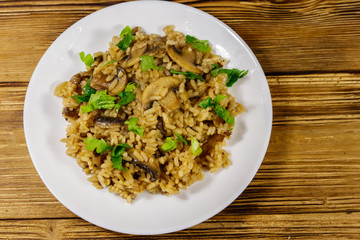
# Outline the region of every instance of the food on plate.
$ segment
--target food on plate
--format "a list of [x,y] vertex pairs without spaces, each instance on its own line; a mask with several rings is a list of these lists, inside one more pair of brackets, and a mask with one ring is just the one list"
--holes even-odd
[[164,28],[165,35],[147,34],[139,27],[131,28],[127,25],[119,35],[113,37],[108,50],[91,54],[83,52],[79,54],[81,61],[85,64],[86,70],[75,74],[70,80],[59,84],[54,91],[55,95],[63,98],[63,107],[62,114],[69,123],[66,130],[66,138],[62,139],[66,146],[68,155],[76,159],[79,165],[89,177],[89,181],[98,188],[106,188],[130,202],[141,192],[146,191],[152,193],[175,194],[203,178],[204,171],[214,172],[231,164],[228,153],[223,149],[235,126],[235,117],[245,109],[228,92],[228,88],[233,86],[237,80],[247,74],[246,70],[228,69],[224,67],[226,60],[212,52],[210,42],[174,30],[174,26],[168,26]]

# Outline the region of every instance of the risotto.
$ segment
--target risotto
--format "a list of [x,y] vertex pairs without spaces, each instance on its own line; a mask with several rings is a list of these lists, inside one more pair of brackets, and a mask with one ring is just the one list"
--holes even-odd
[[78,164],[89,177],[89,181],[97,188],[106,188],[131,203],[140,192],[147,191],[151,193],[175,194],[203,178],[204,171],[215,172],[230,165],[229,154],[223,148],[230,137],[235,123],[235,117],[244,110],[243,106],[235,101],[234,97],[228,93],[228,89],[239,79],[246,75],[248,71],[223,68],[227,61],[212,52],[209,42],[174,30],[174,25],[163,28],[165,35],[147,34],[139,27],[132,28],[128,26],[122,30],[120,35],[113,37],[108,50],[91,54],[80,53],[80,59],[86,64],[86,70],[75,74],[70,80],[59,84],[54,91],[55,95],[63,98],[63,107],[62,114],[69,123],[66,130],[66,138],[62,139],[66,146],[68,155],[76,159]]

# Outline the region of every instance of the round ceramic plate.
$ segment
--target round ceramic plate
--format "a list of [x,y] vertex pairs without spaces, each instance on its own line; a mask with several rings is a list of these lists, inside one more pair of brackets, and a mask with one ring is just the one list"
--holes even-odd
[[[212,16],[197,9],[184,5],[162,1],[137,1],[114,5],[93,13],[77,22],[65,31],[49,48],[39,62],[31,78],[26,95],[24,110],[24,126],[27,145],[33,162],[42,180],[57,199],[70,210],[82,218],[101,227],[114,231],[133,234],[158,234],[172,232],[190,227],[208,219],[225,208],[239,196],[254,177],[264,157],[270,137],[272,122],[272,109],[269,88],[262,69],[253,53],[242,39],[226,25]],[[200,39],[207,39],[216,53],[229,60],[227,68],[249,69],[249,74],[239,81],[229,90],[248,111],[237,117],[233,135],[226,148],[231,154],[232,165],[213,174],[206,173],[203,180],[194,184],[186,190],[177,195],[169,196],[158,194],[141,193],[131,205],[120,197],[107,191],[108,189],[99,190],[93,187],[74,159],[65,155],[65,145],[59,141],[65,137],[66,122],[62,116],[62,99],[53,95],[55,87],[61,82],[66,81],[77,72],[85,70],[85,66],[79,59],[78,52],[92,53],[106,50],[112,37],[119,34],[126,25],[142,27],[145,32],[164,35],[162,28],[167,25],[174,25],[176,30],[195,36]]]

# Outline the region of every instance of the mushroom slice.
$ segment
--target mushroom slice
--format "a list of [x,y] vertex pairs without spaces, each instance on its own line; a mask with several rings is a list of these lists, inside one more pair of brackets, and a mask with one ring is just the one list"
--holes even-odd
[[126,73],[124,69],[118,66],[117,69],[117,74],[112,81],[107,81],[107,76],[103,72],[99,72],[93,75],[93,79],[91,80],[90,85],[93,88],[98,91],[104,90],[108,90],[108,94],[111,95],[115,96],[116,95],[125,89],[128,79]]
[[168,91],[168,92],[164,97],[163,99],[159,100],[160,105],[169,113],[179,108],[180,106],[180,102],[176,95],[173,91]]
[[71,77],[70,82],[74,83],[77,86],[76,91],[77,93],[81,93],[82,91],[81,86],[81,82],[84,80],[88,81],[88,80],[92,74],[92,72],[91,71],[87,71],[85,72],[81,72],[76,74]]
[[129,55],[124,57],[123,59],[124,61],[121,66],[124,68],[127,68],[132,66],[139,62],[141,57],[147,49],[147,43],[143,42],[137,42],[139,43],[135,43],[132,48]]
[[78,108],[74,109],[68,107],[64,107],[66,108],[63,108],[62,114],[67,121],[68,119],[69,118],[76,118],[74,119],[78,118]]
[[[131,159],[130,161],[126,161],[128,162],[144,170],[148,173],[149,173],[151,178],[150,179],[152,182],[156,181],[159,177],[160,173],[160,167],[158,162],[157,161],[153,162],[145,162],[137,160],[131,151],[129,153]],[[123,160],[125,161],[127,160]]]
[[[128,81],[127,75],[124,69],[118,66],[117,69],[117,74],[112,82],[109,87],[109,94],[112,95],[116,95],[118,94],[125,89],[126,86]],[[112,85],[116,85],[113,88],[112,87],[111,89]]]
[[106,80],[107,76],[101,72],[99,72],[93,75],[93,79],[90,82],[90,86],[96,90],[99,91],[103,90],[108,89],[109,86],[111,82],[107,82]]
[[[145,89],[142,94],[142,103],[144,107],[147,107],[151,101],[156,100],[160,100],[164,98],[172,89],[178,87],[182,81],[180,79],[173,77],[167,76],[169,77],[162,77],[155,81],[149,84]],[[173,98],[174,96],[169,96],[169,98]],[[176,97],[175,93],[175,97],[176,99]]]
[[193,51],[189,45],[184,46],[181,50],[178,49],[173,45],[169,46],[167,46],[167,52],[171,59],[181,66],[183,68],[188,71],[199,74],[202,74],[202,70],[201,70],[197,67],[195,62],[196,60],[196,53],[194,50]]
[[104,116],[96,116],[94,120],[95,124],[99,124],[105,127],[110,127],[114,125],[122,125],[124,124],[124,120],[120,118],[116,117]]

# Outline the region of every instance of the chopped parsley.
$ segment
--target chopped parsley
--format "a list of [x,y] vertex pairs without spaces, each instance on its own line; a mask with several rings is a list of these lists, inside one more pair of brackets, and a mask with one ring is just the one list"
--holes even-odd
[[89,137],[84,140],[85,145],[86,149],[90,151],[94,151],[96,148],[96,152],[99,154],[101,154],[106,150],[110,150],[111,148],[103,139],[99,140],[91,137]]
[[85,54],[83,51],[79,53],[80,58],[82,62],[84,62],[86,66],[92,67],[93,62],[94,64],[94,59],[92,55],[90,54],[85,55]]
[[186,145],[188,145],[188,141],[182,136],[176,133],[174,133],[177,138],[177,140],[183,141],[182,142]]
[[146,70],[153,69],[162,70],[163,68],[161,65],[160,67],[155,65],[154,62],[154,57],[152,56],[146,55],[144,55],[140,57],[141,63],[140,61],[141,70],[145,72]]
[[121,97],[120,101],[114,106],[116,110],[117,113],[122,105],[123,106],[131,102],[135,99],[135,95],[133,92],[136,87],[137,87],[135,83],[128,83],[126,86],[124,91],[119,93],[118,95]]
[[174,140],[173,141],[171,137],[167,137],[166,140],[166,141],[161,147],[161,149],[165,152],[171,151],[177,148],[177,143],[179,140],[183,142],[186,145],[188,145],[188,141],[183,137],[180,135],[176,133],[173,134],[176,136],[176,139]]
[[170,70],[170,73],[176,74],[180,74],[185,75],[186,78],[192,80],[200,79],[198,80],[203,81],[204,81],[204,79],[201,75],[187,71],[185,72],[183,72],[175,70],[171,69],[173,70]]
[[195,37],[188,35],[186,35],[186,42],[189,44],[198,51],[207,52],[209,52],[211,49],[208,40],[200,40]]
[[248,74],[248,70],[240,70],[235,68],[231,69],[226,69],[220,68],[217,64],[213,64],[214,68],[211,72],[211,73],[215,78],[218,74],[223,73],[227,74],[227,78],[226,85],[228,87],[234,86],[233,85],[238,79],[242,78]]
[[128,130],[133,132],[140,136],[143,136],[144,129],[142,127],[138,126],[137,125],[138,118],[130,118],[129,121],[125,121],[125,124],[129,125],[128,126]]
[[175,149],[176,149],[177,145],[177,140],[172,140],[171,137],[167,137],[166,140],[166,141],[161,147],[161,149],[165,152],[171,151]]
[[131,82],[127,84],[124,91],[127,92],[133,92],[137,86],[135,83]]
[[212,99],[213,98],[209,97],[207,98],[198,104],[199,106],[205,109],[212,106],[213,104]]
[[228,96],[218,94],[218,96],[217,94],[215,98],[214,99],[214,105],[218,105],[220,101],[221,101],[227,97]]
[[121,32],[120,35],[120,37],[123,37],[128,34],[132,34],[132,28],[131,30],[130,26],[127,25]]
[[121,31],[120,36],[124,38],[117,44],[115,45],[117,46],[124,52],[126,52],[127,49],[131,44],[135,38],[136,37],[132,35],[132,29],[128,26],[127,26]]
[[103,65],[101,66],[103,67],[107,66],[107,65],[115,62],[115,60],[111,60],[107,62]]
[[102,90],[104,91],[99,91],[94,94],[91,95],[89,101],[87,105],[81,106],[81,109],[82,113],[87,113],[92,111],[96,109],[110,109],[114,108],[115,104],[116,97],[109,96],[106,92],[108,91],[106,90]]
[[234,117],[230,115],[229,111],[219,104],[220,102],[221,101],[227,97],[227,96],[222,95],[218,94],[213,101],[210,97],[204,100],[198,104],[201,107],[205,109],[212,106],[214,109],[216,114],[222,118],[226,123],[233,125],[235,124],[235,120]]
[[126,171],[129,169],[127,169],[122,166],[122,162],[123,158],[122,156],[125,150],[125,148],[131,148],[128,144],[124,143],[121,143],[114,146],[111,152],[111,160],[113,163],[113,168]]
[[202,150],[198,141],[193,137],[191,137],[191,151],[193,155],[198,156],[202,153]]
[[94,88],[90,87],[90,82],[92,79],[92,75],[85,85],[82,89],[84,93],[83,95],[74,95],[70,97],[74,99],[78,102],[76,103],[87,102],[88,102],[92,94],[96,93],[96,90]]

